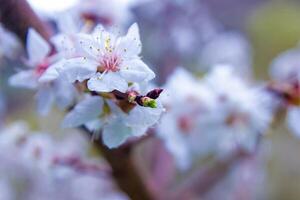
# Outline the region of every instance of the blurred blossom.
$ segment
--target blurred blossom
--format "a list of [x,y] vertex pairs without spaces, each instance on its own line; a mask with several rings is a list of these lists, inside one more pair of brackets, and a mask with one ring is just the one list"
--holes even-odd
[[209,68],[218,64],[228,64],[234,66],[236,71],[243,75],[249,76],[251,74],[252,60],[252,53],[250,45],[246,38],[241,34],[237,32],[224,32],[217,35],[210,40],[206,42],[204,46],[200,55],[200,60],[199,60],[201,68],[205,69],[209,69]]
[[288,110],[287,114],[287,118],[286,118],[288,126],[292,132],[298,137],[300,137],[300,129],[299,125],[300,115],[300,107],[299,109],[300,101],[300,48],[295,48],[297,49],[292,49],[285,52],[281,54],[275,59],[273,61],[271,65],[270,72],[272,78],[276,87],[275,89],[279,94],[281,98],[283,104]]
[[272,117],[272,110],[268,105],[268,94],[259,88],[252,86],[245,82],[233,71],[232,67],[226,66],[217,66],[201,80],[197,80],[187,72],[182,69],[178,69],[168,80],[166,87],[166,92],[169,96],[162,99],[167,109],[167,113],[163,117],[158,127],[158,131],[165,142],[167,147],[174,155],[180,167],[185,168],[190,164],[192,155],[204,155],[208,153],[215,152],[221,155],[226,154],[237,148],[241,148],[251,152],[255,150],[259,137],[266,132]]
[[28,89],[38,90],[36,97],[37,99],[37,108],[38,112],[42,115],[48,114],[54,102],[61,108],[65,108],[71,105],[74,101],[76,93],[72,85],[68,83],[61,79],[53,80],[55,81],[50,80],[46,82],[40,83],[39,79],[42,75],[58,65],[63,63],[57,59],[61,56],[57,54],[51,55],[51,48],[49,44],[33,29],[29,29],[27,40],[27,47],[28,58],[25,62],[28,68],[19,72],[12,76],[9,80],[10,85],[17,87]]
[[104,0],[81,0],[79,4],[75,7],[77,13],[82,17],[87,20],[90,20],[94,22],[99,23],[106,25],[115,25],[119,26],[123,24],[123,25],[127,23],[131,16],[131,14],[129,8],[129,4],[127,1],[123,0],[112,0],[108,1]]
[[73,6],[79,2],[79,0],[64,0],[64,3],[63,3],[59,0],[51,0],[51,4],[49,1],[50,0],[29,0],[29,2],[30,4],[37,13],[45,17],[53,17],[57,12],[61,12],[66,10]]
[[[168,79],[166,85],[164,86],[165,92],[162,96],[162,101],[168,111],[164,114],[158,127],[159,136],[163,139],[167,148],[173,155],[178,166],[182,169],[186,169],[191,165],[193,154],[198,152],[193,152],[193,140],[200,143],[201,131],[198,126],[199,122],[210,107],[214,106],[212,99],[214,98],[207,88],[203,87],[197,79],[191,74],[182,68],[178,68]],[[202,148],[199,143],[195,146]]]
[[[102,199],[128,199],[117,191],[110,180],[106,165],[102,161],[92,159],[87,157],[87,146],[83,137],[78,140],[75,140],[65,135],[62,140],[54,139],[51,135],[40,133],[32,133],[24,122],[18,122],[6,128],[1,130],[0,135],[1,141],[0,145],[1,153],[0,152],[1,161],[0,172],[1,176],[0,189],[2,197],[6,200],[22,197],[22,199],[34,200],[59,199],[88,199],[86,200],[98,199],[100,195]],[[73,143],[73,147],[69,146]]]

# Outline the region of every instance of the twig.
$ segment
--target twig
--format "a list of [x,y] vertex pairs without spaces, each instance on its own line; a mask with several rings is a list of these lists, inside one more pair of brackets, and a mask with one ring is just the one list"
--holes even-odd
[[[101,152],[111,167],[112,169],[112,174],[115,180],[121,189],[133,200],[147,200],[156,199],[154,194],[146,184],[141,175],[140,172],[135,163],[132,156],[133,147],[135,146],[135,143],[126,144],[116,149],[110,149],[106,147],[103,143],[101,139],[97,139],[99,140],[94,141],[96,146]],[[91,134],[87,129],[83,128],[84,131],[91,135]]]
[[26,42],[26,37],[29,26],[35,29],[47,40],[49,40],[51,33],[50,28],[38,18],[39,17],[35,14],[26,0],[0,0],[0,20],[4,25],[7,28],[13,32],[22,40],[23,44],[27,43]]

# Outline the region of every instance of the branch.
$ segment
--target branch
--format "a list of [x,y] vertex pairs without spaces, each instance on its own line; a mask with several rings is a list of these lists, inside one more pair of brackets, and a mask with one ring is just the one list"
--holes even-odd
[[[156,199],[154,196],[154,192],[149,190],[150,189],[143,180],[139,172],[140,172],[135,163],[132,156],[133,147],[137,143],[129,143],[122,146],[116,149],[110,149],[106,147],[103,143],[101,139],[95,140],[95,145],[101,152],[111,167],[112,169],[112,174],[114,179],[122,190],[133,200],[147,200]],[[88,135],[93,135],[87,129],[83,128],[84,131],[88,133]]]
[[0,21],[3,23],[6,28],[13,32],[20,38],[24,45],[26,42],[26,38],[27,32],[29,27],[31,27],[38,31],[48,42],[51,34],[50,28],[38,18],[39,17],[35,14],[26,0],[0,0]]

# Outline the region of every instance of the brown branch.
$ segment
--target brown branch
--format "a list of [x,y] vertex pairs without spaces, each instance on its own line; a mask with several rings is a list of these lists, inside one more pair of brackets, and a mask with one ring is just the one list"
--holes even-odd
[[48,26],[40,20],[36,14],[35,14],[26,0],[0,0],[0,20],[4,25],[8,29],[13,32],[22,40],[23,44],[27,43],[26,42],[26,37],[29,26],[35,29],[47,40],[49,40],[51,33],[51,32]]
[[[132,153],[133,149],[134,143],[126,144],[116,149],[110,149],[106,147],[103,143],[101,139],[95,141],[95,145],[101,152],[111,167],[112,169],[112,174],[119,187],[133,200],[148,200],[155,199],[154,192],[150,191],[150,187],[147,186],[145,181],[143,180],[139,170],[133,159]],[[87,130],[83,128],[90,136],[91,134]]]

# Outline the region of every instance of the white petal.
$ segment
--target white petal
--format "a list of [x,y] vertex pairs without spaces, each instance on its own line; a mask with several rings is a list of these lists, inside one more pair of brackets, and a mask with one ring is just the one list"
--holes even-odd
[[72,37],[68,35],[63,34],[59,34],[57,35],[56,35],[51,38],[51,42],[55,45],[55,47],[60,55],[65,58],[71,58],[76,56],[76,52],[75,43]]
[[92,91],[103,92],[110,92],[114,90],[117,90],[122,92],[126,92],[128,85],[126,81],[117,73],[112,72],[108,72],[110,73],[104,74],[98,73],[93,76],[88,82],[87,84],[89,89]]
[[80,53],[82,53],[86,56],[95,59],[99,58],[101,54],[101,47],[100,43],[97,42],[92,36],[85,34],[79,34],[77,37],[77,46],[79,49]]
[[40,88],[39,89],[36,95],[37,103],[37,109],[39,114],[43,116],[47,115],[51,109],[52,106],[54,101],[54,95],[52,90],[50,86],[48,85]]
[[123,62],[122,65],[120,72],[121,76],[125,78],[128,82],[138,82],[149,81],[156,77],[155,76],[154,72],[142,61],[139,59],[134,59],[132,60]]
[[69,107],[74,103],[76,98],[77,92],[73,84],[72,84],[65,80],[61,79],[56,79],[58,80],[54,81],[53,88],[54,86],[54,92],[56,104],[61,110],[65,109]]
[[38,81],[42,83],[50,82],[51,81],[56,80],[59,76],[58,70],[62,69],[66,61],[67,60],[63,59],[57,62],[52,65],[50,65],[47,69],[42,75],[39,79]]
[[105,145],[110,148],[115,148],[119,146],[125,142],[132,134],[131,130],[129,127],[125,126],[122,120],[118,119],[113,119],[115,120],[105,126],[103,131],[102,138]]
[[38,85],[37,76],[35,75],[33,70],[25,70],[27,71],[23,71],[19,72],[11,77],[10,76],[9,83],[10,85],[16,87],[21,87],[30,89],[34,89],[37,88]]
[[287,123],[289,128],[294,135],[300,138],[300,123],[299,125],[300,119],[300,109],[295,107],[291,108],[290,108],[287,115]]
[[138,106],[137,106],[130,111],[126,121],[127,125],[132,126],[138,126],[149,127],[155,124],[159,119],[161,115],[164,110],[163,108],[153,108]]
[[79,25],[77,17],[73,16],[70,12],[64,12],[66,13],[62,13],[57,16],[56,20],[59,30],[59,32],[61,32],[65,34],[75,34],[79,32]]
[[76,127],[84,124],[90,121],[94,120],[98,117],[99,117],[102,112],[103,105],[103,101],[100,97],[96,96],[92,96],[82,101],[78,104],[75,107],[72,111],[67,114],[63,121],[63,127]]
[[89,122],[85,123],[85,126],[89,131],[94,132],[100,131],[101,127],[102,129],[103,123],[100,119],[95,119],[97,120],[93,120]]
[[50,47],[48,43],[43,39],[41,35],[34,30],[35,29],[30,28],[27,35],[27,52],[29,56],[29,62],[36,64],[39,62],[40,62],[48,55],[50,51]]
[[63,66],[63,67],[58,69],[59,74],[64,78],[70,82],[72,83],[76,81],[80,81],[81,82],[85,80],[90,78],[92,75],[96,73],[98,63],[92,60],[86,58],[80,57],[79,58],[75,58],[67,60]]
[[125,37],[121,37],[117,46],[117,49],[122,53],[123,57],[128,58],[130,58],[138,56],[141,52],[141,47],[142,49],[139,33],[139,29],[137,24],[135,22],[129,29],[127,34]]

